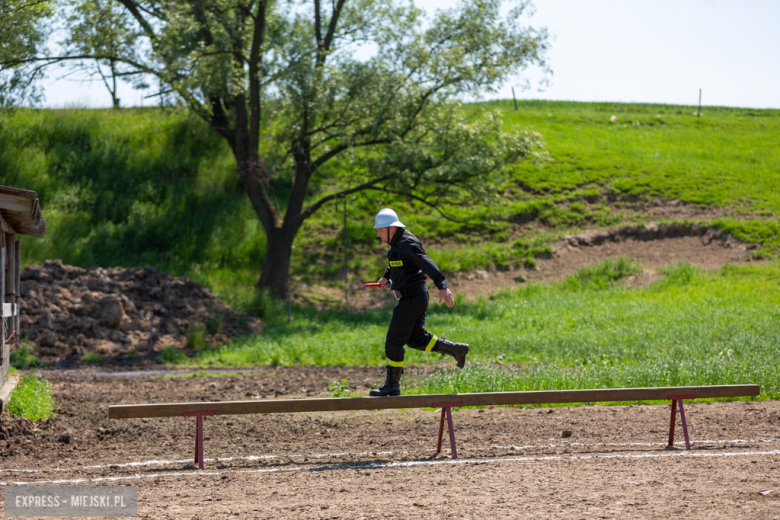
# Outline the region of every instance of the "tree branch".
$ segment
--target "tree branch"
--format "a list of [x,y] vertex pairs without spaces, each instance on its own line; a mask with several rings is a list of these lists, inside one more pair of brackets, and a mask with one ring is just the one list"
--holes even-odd
[[327,54],[330,50],[330,47],[334,37],[339,17],[344,4],[346,0],[339,0],[333,10],[327,33],[323,45],[323,51],[318,58],[319,63],[323,63]]
[[261,111],[260,90],[260,85],[258,73],[261,57],[261,50],[264,40],[266,4],[264,0],[259,2],[255,23],[255,27],[249,61],[249,79],[250,93],[249,97],[250,109],[250,149],[256,153],[259,145],[259,138]]
[[235,146],[235,132],[231,129],[220,98],[216,97],[211,98],[212,113],[213,115],[210,120],[211,127],[221,135],[228,140],[231,147]]
[[139,11],[139,5],[132,0],[119,0],[133,16],[142,28],[147,37],[153,42],[155,42],[157,38],[153,28],[145,18],[141,14]]
[[317,158],[312,164],[312,172],[329,160],[345,150],[351,147],[357,148],[379,144],[388,144],[393,141],[390,139],[378,139],[355,144],[342,144],[335,147]]
[[320,0],[314,0],[315,20],[315,34],[317,46],[318,54],[320,54],[323,50],[322,34],[321,25],[321,17]]
[[26,9],[40,4],[44,4],[48,3],[48,0],[39,0],[41,1],[36,1],[32,2],[12,8],[10,11],[12,13],[21,11]]
[[150,9],[143,6],[137,4],[138,9],[152,16],[164,21],[169,21],[168,17],[165,15],[164,11],[159,11],[155,9]]
[[326,196],[304,209],[297,217],[297,221],[301,223],[307,218],[316,212],[321,207],[328,202],[337,198],[343,197],[347,195],[369,189],[373,186],[379,183],[387,180],[391,178],[391,175],[386,175],[367,182],[356,187],[339,192]]
[[460,224],[468,224],[468,222],[455,219],[449,216],[442,211],[438,205],[438,202],[434,203],[430,202],[427,200],[411,193],[392,190],[382,188],[370,187],[369,190],[385,192],[410,198],[418,201],[434,209],[445,219]]

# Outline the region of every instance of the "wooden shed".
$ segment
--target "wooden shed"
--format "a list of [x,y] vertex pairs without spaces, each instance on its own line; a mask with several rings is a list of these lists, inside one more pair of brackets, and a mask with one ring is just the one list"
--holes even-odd
[[2,411],[18,381],[18,377],[9,377],[10,359],[10,348],[19,344],[20,337],[19,301],[20,297],[21,251],[19,235],[24,235],[43,238],[45,234],[45,226],[36,192],[12,187],[0,186],[0,301],[2,309],[2,356],[0,367],[0,411]]

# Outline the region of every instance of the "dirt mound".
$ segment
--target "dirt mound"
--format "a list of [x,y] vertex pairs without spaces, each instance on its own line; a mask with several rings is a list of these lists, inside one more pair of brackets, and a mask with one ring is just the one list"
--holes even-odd
[[6,440],[12,437],[25,436],[32,436],[39,429],[34,422],[24,417],[11,417],[7,411],[5,411],[0,414],[0,440]]
[[239,315],[223,303],[216,300],[212,291],[188,279],[157,272],[153,267],[135,268],[84,269],[65,265],[59,260],[46,261],[43,266],[28,267],[21,272],[21,315],[23,335],[36,344],[42,357],[46,358],[84,355],[92,351],[106,357],[127,354],[132,348],[140,353],[147,352],[150,334],[150,316],[154,314],[154,350],[160,350],[168,346],[186,347],[187,336],[200,338],[203,344],[221,344],[234,337],[259,332],[261,327],[260,319]]
[[0,453],[4,457],[12,456],[16,454],[23,455],[37,452],[41,447],[55,443],[61,443],[68,444],[71,440],[71,432],[62,425],[62,420],[58,417],[54,417],[35,422],[23,417],[11,417],[7,411],[3,411],[0,415]]

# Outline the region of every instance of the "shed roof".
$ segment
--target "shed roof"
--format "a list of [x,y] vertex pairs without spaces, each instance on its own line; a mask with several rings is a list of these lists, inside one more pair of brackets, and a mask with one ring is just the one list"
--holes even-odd
[[27,190],[4,186],[0,186],[0,215],[5,223],[17,234],[25,235],[43,238],[45,234],[46,223],[42,216],[40,206],[36,192]]

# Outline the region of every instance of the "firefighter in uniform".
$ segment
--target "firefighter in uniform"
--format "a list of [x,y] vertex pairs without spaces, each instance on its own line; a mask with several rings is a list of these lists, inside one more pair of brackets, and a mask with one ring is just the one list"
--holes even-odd
[[394,310],[385,343],[385,352],[388,362],[386,369],[386,382],[377,389],[369,391],[371,396],[400,396],[400,380],[403,373],[404,345],[428,352],[437,352],[453,356],[459,368],[463,368],[469,349],[469,344],[454,343],[425,330],[425,319],[429,298],[425,275],[432,279],[439,292],[439,303],[443,302],[449,307],[454,306],[454,298],[446,283],[445,278],[434,261],[426,254],[419,239],[405,228],[393,210],[385,208],[379,211],[375,218],[374,228],[382,242],[390,246],[387,254],[389,265],[379,282],[381,288],[391,288],[394,292],[398,303]]

